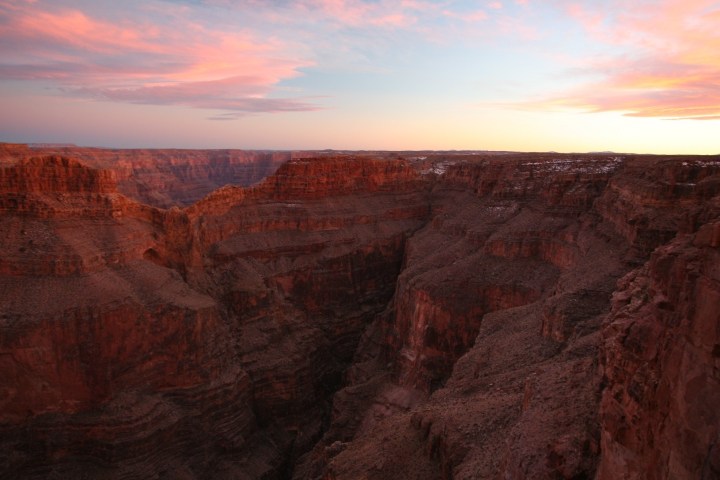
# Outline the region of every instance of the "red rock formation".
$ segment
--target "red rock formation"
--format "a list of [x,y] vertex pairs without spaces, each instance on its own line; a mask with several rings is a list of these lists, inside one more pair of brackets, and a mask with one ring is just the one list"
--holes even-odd
[[[375,154],[297,158],[254,187],[224,186],[187,208],[161,209],[140,204],[119,192],[159,205],[182,204],[212,186],[264,174],[278,158],[265,153],[166,151],[108,151],[71,147],[35,149],[3,144],[0,149],[0,292],[0,470],[5,478],[410,478],[623,478],[711,478],[717,474],[716,358],[717,332],[720,161],[698,157],[618,157],[614,155],[506,154],[458,155],[429,153],[417,159]],[[648,264],[625,277],[610,305],[618,279],[645,262],[657,246]]]
[[[32,196],[38,209],[9,208],[2,219],[12,252],[2,257],[3,327],[1,390],[3,428],[0,440],[7,448],[7,473],[26,478],[93,473],[114,478],[144,478],[164,474],[204,478],[221,475],[257,477],[281,474],[287,461],[308,448],[323,426],[324,402],[334,390],[365,325],[386,304],[393,291],[406,236],[419,226],[428,209],[418,175],[409,167],[383,161],[330,159],[299,167],[327,189],[288,187],[274,179],[248,191],[228,189],[237,194],[230,209],[213,209],[212,197],[189,211],[160,211],[138,205],[117,193],[111,181],[103,183],[103,173],[72,160],[50,157],[39,160],[23,160],[5,169],[3,193],[11,197]],[[368,177],[351,188],[342,174],[347,167]],[[89,216],[87,209],[92,203],[107,207]],[[301,204],[288,204],[287,187]],[[155,441],[165,446],[160,450],[150,447]]]
[[116,193],[115,176],[112,171],[91,169],[75,160],[56,156],[48,157],[31,157],[6,166],[0,166],[0,211],[22,214],[26,213],[34,217],[78,216],[113,215],[113,210],[117,213],[117,208],[113,209],[112,202],[113,198],[110,194]]
[[[443,188],[435,188],[431,201],[434,215],[428,226],[411,237],[394,302],[361,344],[349,377],[351,385],[337,394],[333,422],[324,439],[297,469],[295,478],[393,478],[411,471],[413,478],[589,478],[595,475],[598,459],[602,458],[598,419],[600,383],[596,370],[601,339],[599,332],[616,281],[653,245],[664,240],[657,226],[667,224],[667,232],[690,228],[717,216],[691,213],[720,190],[706,187],[714,181],[714,162],[691,174],[700,161],[686,158],[664,163],[664,159],[607,159],[603,162],[565,157],[555,161],[538,156],[498,159],[444,166]],[[616,218],[627,218],[629,207],[606,182],[641,180],[647,177],[703,178],[699,187],[678,191],[676,200],[687,212],[674,207],[663,214],[664,205],[655,206],[649,197],[637,207],[656,223],[639,224],[631,236]],[[412,398],[411,387],[438,389],[421,404],[387,400],[388,384],[405,385],[405,398]],[[391,382],[382,363],[389,362],[396,376]],[[613,217],[606,212],[624,210],[623,217]],[[605,478],[618,478],[622,468],[613,471]],[[516,295],[520,286],[532,295]],[[459,192],[471,188],[474,196]]]
[[603,328],[602,369],[607,386],[603,394],[600,412],[602,431],[602,455],[598,475],[600,479],[718,478],[720,474],[720,382],[717,371],[720,352],[720,222],[715,221],[704,225],[695,235],[683,235],[655,250],[647,264],[625,276],[613,298],[613,309]]
[[144,203],[158,207],[187,206],[200,199],[214,190],[225,185],[247,186],[258,182],[272,173],[282,164],[295,157],[299,158],[312,154],[300,152],[275,152],[232,150],[183,150],[175,149],[153,150],[142,149],[128,150],[115,150],[61,146],[40,146],[31,148],[3,143],[0,158],[22,158],[53,155],[76,159],[91,167],[113,171],[117,177],[118,190],[129,197]]
[[[227,326],[214,299],[190,288],[175,271],[143,260],[143,253],[157,244],[161,212],[136,204],[116,192],[112,172],[95,170],[77,161],[56,156],[27,159],[1,168],[0,193],[5,210],[1,218],[4,251],[0,259],[0,290],[2,294],[0,350],[0,442],[3,446],[0,464],[5,478],[78,478],[82,477],[147,478],[166,472],[172,477],[221,469],[242,471],[237,461],[224,462],[223,452],[244,449],[255,425],[247,374],[240,369]],[[191,452],[185,445],[190,437],[207,446]],[[159,443],[171,454],[156,450]],[[265,465],[251,467],[260,474]]]
[[[583,230],[591,228],[590,221],[577,217],[579,207],[590,208],[593,200],[591,194],[600,195],[602,184],[618,166],[616,158],[596,160],[525,158],[504,161],[495,159],[449,166],[440,188],[435,190],[433,201],[435,216],[430,227],[410,239],[405,270],[399,279],[395,303],[396,314],[391,319],[389,328],[397,340],[390,343],[399,353],[399,382],[424,389],[444,380],[459,357],[473,345],[484,314],[535,302],[548,293],[558,278],[558,271],[586,268],[578,264],[579,258],[595,239]],[[456,193],[457,185],[473,188],[474,197]],[[445,245],[443,251],[437,251],[436,245]],[[429,369],[421,367],[423,363],[431,365]]]
[[307,450],[322,428],[326,399],[337,387],[342,372],[350,361],[359,337],[370,321],[384,308],[393,292],[407,236],[421,225],[428,211],[426,194],[417,173],[406,163],[367,159],[330,158],[291,162],[258,186],[250,189],[229,188],[208,197],[187,211],[190,230],[195,233],[193,248],[203,253],[203,268],[230,310],[237,337],[246,339],[239,344],[242,365],[252,378],[257,415],[262,424],[272,421],[282,430],[299,432],[290,448],[299,452]]
[[720,162],[690,157],[652,158],[639,157],[630,162],[619,174],[614,176],[596,206],[599,213],[643,256],[647,255],[655,248],[671,240],[677,232],[692,229],[692,220],[689,215],[695,205],[708,200],[717,194],[720,183]]

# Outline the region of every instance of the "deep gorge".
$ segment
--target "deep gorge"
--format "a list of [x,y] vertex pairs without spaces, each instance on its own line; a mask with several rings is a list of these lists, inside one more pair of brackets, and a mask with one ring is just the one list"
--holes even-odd
[[302,153],[34,149],[5,144],[0,151],[0,206],[4,249],[0,259],[0,470],[5,478],[353,479],[598,478],[713,478],[720,474],[718,352],[720,345],[720,166],[719,157],[481,153]]

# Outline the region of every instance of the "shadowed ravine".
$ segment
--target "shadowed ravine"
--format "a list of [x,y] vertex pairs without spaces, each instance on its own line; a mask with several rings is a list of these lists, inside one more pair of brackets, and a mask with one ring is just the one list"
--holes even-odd
[[0,472],[3,478],[196,479],[466,479],[489,478],[708,479],[720,476],[720,379],[717,365],[720,346],[720,158],[615,155],[383,153],[346,154],[183,151],[34,150],[6,144],[0,148],[0,236]]

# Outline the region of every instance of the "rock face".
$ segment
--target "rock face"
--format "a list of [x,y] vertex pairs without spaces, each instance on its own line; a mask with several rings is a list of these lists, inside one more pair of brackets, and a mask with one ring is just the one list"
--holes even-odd
[[533,154],[324,155],[225,151],[128,151],[0,145],[0,292],[0,472],[4,478],[223,478],[372,479],[581,478],[616,479],[716,478],[720,472],[718,355],[720,339],[720,158]]
[[600,478],[654,479],[673,478],[717,479],[720,475],[720,413],[717,407],[720,403],[720,379],[718,372],[720,347],[720,222],[706,223],[697,233],[683,235],[655,250],[647,264],[623,277],[613,298],[613,309],[603,327],[603,348],[602,355],[604,379],[608,386],[603,393],[600,411],[603,453],[599,471]]
[[39,156],[59,156],[76,159],[93,168],[112,170],[116,177],[118,190],[125,195],[146,204],[158,207],[187,206],[199,200],[214,190],[227,184],[245,186],[254,184],[271,174],[282,164],[293,158],[300,158],[313,154],[309,152],[275,152],[232,150],[112,150],[66,146],[43,146],[32,148],[20,145],[4,144],[0,151],[0,158],[14,160]]
[[[613,158],[549,160],[536,155],[447,164],[432,193],[433,215],[427,225],[410,238],[394,299],[360,345],[350,377],[351,385],[336,395],[335,421],[343,426],[329,429],[325,438],[298,468],[296,478],[357,478],[367,473],[368,478],[403,477],[405,471],[414,472],[407,478],[554,478],[557,474],[570,479],[594,474],[598,453],[598,429],[593,419],[597,412],[599,384],[595,372],[601,315],[607,311],[615,280],[626,270],[621,259],[628,249],[591,209],[611,176],[623,165]],[[331,447],[334,443],[352,441],[338,454]],[[568,405],[568,393],[576,400]]]
[[[0,462],[4,478],[158,478],[269,478],[283,476],[299,453],[307,450],[322,430],[327,403],[350,359],[364,327],[389,302],[400,267],[405,240],[423,221],[428,211],[427,192],[419,176],[406,161],[332,159],[290,163],[257,188],[225,188],[187,210],[160,210],[137,203],[116,192],[113,172],[98,171],[72,159],[53,156],[10,161],[2,171],[4,253],[1,260],[2,310],[0,441],[4,447]],[[277,178],[297,178],[298,184],[282,182]]]
[[[222,457],[244,446],[254,428],[248,375],[237,366],[235,349],[216,300],[190,288],[176,271],[143,260],[144,251],[154,246],[162,232],[162,212],[134,203],[116,192],[113,172],[95,170],[72,159],[53,156],[24,160],[1,170],[3,252],[0,262],[0,290],[2,294],[0,353],[0,441],[3,445],[0,463],[4,478],[149,478],[162,472],[178,479],[194,470],[207,472],[230,469]],[[194,436],[200,442],[195,446],[184,443]],[[157,445],[165,445],[165,453],[155,453]]]

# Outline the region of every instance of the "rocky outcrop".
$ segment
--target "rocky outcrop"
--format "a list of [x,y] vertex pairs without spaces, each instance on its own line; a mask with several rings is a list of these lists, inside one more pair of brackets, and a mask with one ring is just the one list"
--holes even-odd
[[[0,150],[0,234],[5,248],[0,260],[0,467],[4,478],[295,478],[299,479],[402,478],[712,478],[717,475],[717,383],[718,234],[720,161],[714,158],[539,154],[386,154],[324,155],[177,151],[117,151],[47,146],[40,150],[5,144]],[[237,186],[270,170],[280,158],[289,160],[258,184]],[[213,186],[228,183],[186,208],[158,206],[182,205]]]
[[[291,458],[310,448],[323,429],[330,396],[339,386],[343,372],[349,364],[360,336],[374,317],[384,309],[395,288],[407,237],[423,224],[428,212],[428,197],[417,173],[407,164],[374,159],[330,158],[310,161],[292,161],[262,183],[250,189],[229,188],[210,196],[188,210],[189,225],[194,235],[194,248],[203,253],[203,270],[216,289],[214,295],[224,299],[239,345],[242,366],[252,378],[258,420],[274,430],[277,444],[287,444]],[[207,281],[198,277],[197,282],[202,285]]]
[[[588,215],[593,201],[602,191],[602,185],[619,166],[617,159],[592,160],[567,158],[548,160],[541,157],[531,161],[522,157],[506,161],[495,159],[449,166],[433,194],[434,217],[429,225],[410,240],[406,260],[406,267],[398,280],[398,289],[388,330],[392,331],[392,349],[401,353],[398,359],[400,381],[425,390],[434,390],[432,384],[445,381],[455,363],[474,343],[483,317],[489,313],[541,301],[550,308],[562,303],[556,298],[573,294],[578,285],[564,285],[562,281],[574,271],[590,268],[581,256],[600,242],[591,231],[596,220]],[[437,252],[437,244],[446,247]],[[601,312],[589,312],[588,318]],[[458,185],[463,185],[463,191],[457,192]],[[467,187],[474,193],[468,196]]]
[[141,258],[144,251],[152,245],[153,218],[160,217],[160,211],[133,202],[117,192],[114,171],[92,169],[76,160],[62,157],[33,157],[0,168],[0,207],[4,252],[0,259],[0,273],[16,276],[37,275],[63,276],[98,271],[111,265]]
[[[3,305],[0,389],[2,396],[1,462],[5,478],[151,478],[163,473],[175,477],[186,471],[202,476],[221,467],[240,472],[244,469],[228,457],[228,452],[247,450],[254,423],[248,376],[238,367],[233,346],[213,299],[190,290],[173,272],[154,266],[132,264],[87,276],[59,279],[45,278],[42,287],[31,279],[2,278],[2,288],[15,302]],[[165,288],[156,289],[159,281]]]
[[602,427],[602,456],[597,478],[642,479],[690,478],[707,479],[720,477],[720,416],[717,407],[720,401],[720,379],[718,375],[718,359],[720,352],[720,223],[713,221],[703,226],[697,233],[683,235],[654,251],[649,261],[623,278],[613,298],[613,309],[603,327],[602,371],[605,387],[600,410],[600,423]]
[[27,214],[34,217],[82,216],[111,215],[118,214],[118,209],[113,207],[113,194],[117,193],[114,172],[107,170],[99,170],[91,168],[73,159],[56,156],[28,158],[9,165],[0,165],[0,211],[16,214]]
[[51,156],[47,157],[34,157],[20,161],[13,165],[0,169],[0,191],[5,194],[10,193],[34,193],[57,194],[88,193],[114,193],[116,189],[115,174],[111,171],[93,169],[76,160],[58,156]]

